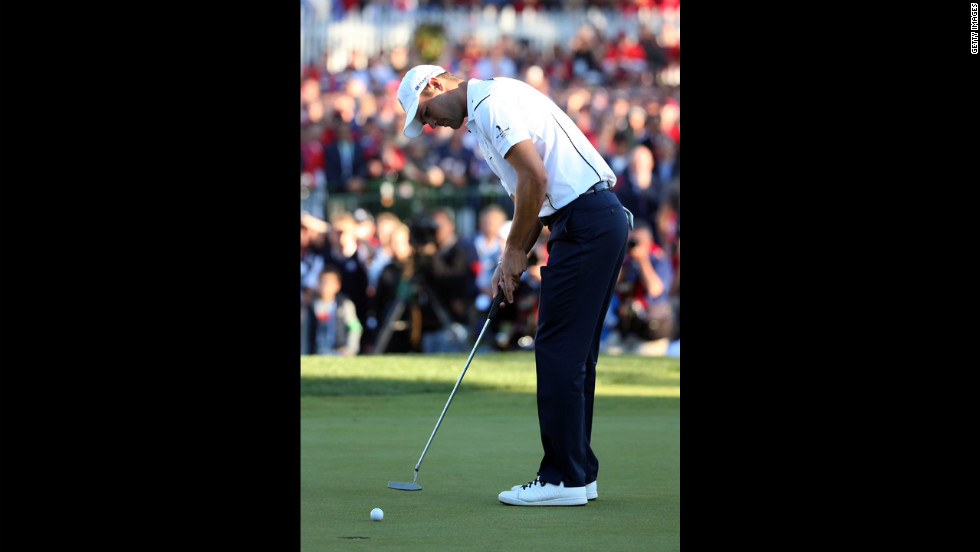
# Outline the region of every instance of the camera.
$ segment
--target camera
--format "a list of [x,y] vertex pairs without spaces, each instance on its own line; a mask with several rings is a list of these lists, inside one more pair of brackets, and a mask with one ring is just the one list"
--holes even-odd
[[412,246],[417,249],[424,247],[427,244],[436,242],[436,232],[438,229],[438,225],[432,218],[417,218],[410,223],[409,232],[409,241]]

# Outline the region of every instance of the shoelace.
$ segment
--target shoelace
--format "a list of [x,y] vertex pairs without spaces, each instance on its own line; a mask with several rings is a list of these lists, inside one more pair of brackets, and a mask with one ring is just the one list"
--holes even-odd
[[531,487],[536,483],[541,484],[539,485],[544,486],[544,483],[540,481],[539,477],[521,486],[522,489],[526,489]]

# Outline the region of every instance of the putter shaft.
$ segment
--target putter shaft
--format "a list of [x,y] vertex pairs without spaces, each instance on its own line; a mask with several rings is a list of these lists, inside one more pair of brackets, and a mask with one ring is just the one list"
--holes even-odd
[[468,368],[473,357],[492,318],[488,317],[478,337],[463,369],[456,382],[447,402],[440,415],[436,425],[423,450],[418,462],[415,467],[415,478],[417,479],[419,469],[423,459],[443,419],[445,414],[453,399],[455,393]]
[[388,487],[401,490],[421,490],[421,488],[417,483],[418,475],[421,464],[428,449],[452,401],[456,391],[468,368],[487,328],[490,322],[496,318],[500,308],[499,306],[504,300],[504,293],[502,287],[498,293],[492,304],[486,321],[477,339],[462,371],[459,376],[432,432],[414,469],[413,483],[389,482]]

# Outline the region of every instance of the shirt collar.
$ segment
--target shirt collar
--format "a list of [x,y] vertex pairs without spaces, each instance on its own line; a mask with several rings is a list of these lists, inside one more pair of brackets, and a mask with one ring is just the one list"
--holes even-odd
[[477,128],[473,113],[473,109],[477,102],[485,96],[486,85],[491,82],[473,78],[468,81],[467,92],[467,118],[466,127],[470,132],[474,132]]

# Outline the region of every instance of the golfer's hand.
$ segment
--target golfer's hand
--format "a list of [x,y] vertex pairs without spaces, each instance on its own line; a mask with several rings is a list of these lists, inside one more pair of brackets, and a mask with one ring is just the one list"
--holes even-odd
[[[507,303],[513,303],[514,299],[514,293],[520,284],[520,277],[527,268],[527,257],[523,252],[510,249],[505,251],[501,262],[497,267],[492,278],[492,291],[491,296],[495,296],[498,288],[502,289]],[[498,306],[505,307],[504,302]]]

